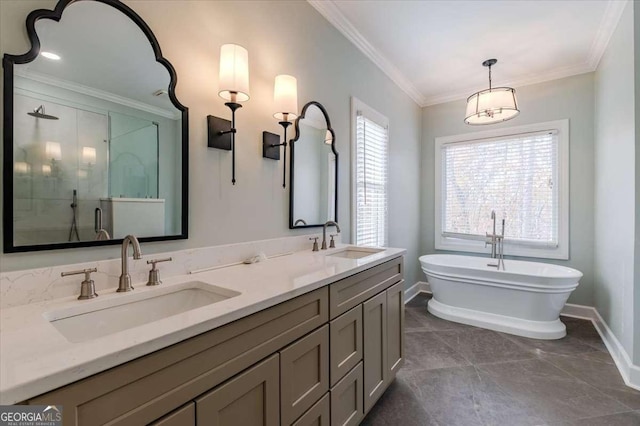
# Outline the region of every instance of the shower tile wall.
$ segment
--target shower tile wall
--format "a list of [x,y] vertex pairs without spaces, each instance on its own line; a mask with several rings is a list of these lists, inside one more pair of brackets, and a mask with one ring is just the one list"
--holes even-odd
[[[108,152],[107,135],[108,121],[106,115],[70,107],[16,93],[14,99],[16,112],[14,116],[14,205],[15,215],[14,224],[16,245],[37,244],[68,241],[73,218],[72,203],[74,188],[80,200],[78,204],[76,222],[81,239],[93,239],[93,224],[94,209],[99,206],[99,199],[107,194],[108,176]],[[60,120],[48,120],[27,115],[40,105],[44,105],[47,114],[56,116]],[[50,146],[47,155],[47,142]]]

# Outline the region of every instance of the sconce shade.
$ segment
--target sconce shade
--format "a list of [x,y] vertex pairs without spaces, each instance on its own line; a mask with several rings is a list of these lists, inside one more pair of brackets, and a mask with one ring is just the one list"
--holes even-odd
[[43,164],[42,167],[42,174],[45,176],[51,176],[52,172],[52,170],[51,165],[45,164]]
[[515,117],[520,113],[517,106],[517,102],[514,89],[507,87],[498,87],[484,90],[473,94],[467,99],[467,106],[464,123],[472,125],[479,125],[490,124],[505,121]]
[[331,145],[333,141],[333,137],[331,131],[329,130],[327,130],[325,136],[325,144],[330,145]]
[[275,77],[274,92],[274,104],[275,110],[274,117],[281,121],[285,121],[285,114],[287,114],[286,121],[294,121],[297,117],[298,106],[297,95],[297,80],[295,77],[288,75],[279,75]]
[[221,46],[220,55],[219,94],[220,97],[231,102],[242,102],[249,100],[249,80],[248,53],[246,49],[238,45],[232,44],[226,44]]
[[25,162],[15,162],[14,165],[14,172],[17,174],[25,174],[29,173],[31,168],[29,163]]
[[83,163],[90,165],[95,164],[96,164],[96,160],[97,156],[96,153],[96,149],[92,147],[83,147],[82,152],[82,157]]
[[45,147],[45,153],[47,160],[51,160],[60,161],[61,159],[61,147],[59,143],[55,142],[46,142]]

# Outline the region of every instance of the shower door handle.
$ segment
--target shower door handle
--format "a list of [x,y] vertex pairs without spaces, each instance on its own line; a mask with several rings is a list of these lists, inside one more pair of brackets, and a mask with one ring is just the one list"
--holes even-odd
[[94,217],[94,229],[96,233],[101,232],[99,231],[103,229],[102,224],[102,212],[101,208],[95,208]]

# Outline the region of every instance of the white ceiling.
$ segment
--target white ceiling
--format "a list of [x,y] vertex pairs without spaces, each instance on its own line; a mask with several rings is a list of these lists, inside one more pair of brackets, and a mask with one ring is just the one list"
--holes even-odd
[[404,91],[420,105],[425,106],[465,98],[472,93],[488,86],[487,70],[480,64],[486,59],[497,58],[499,62],[493,68],[493,86],[507,85],[516,87],[594,71],[626,4],[626,0],[467,0],[445,1],[440,0],[418,1],[362,0],[356,1],[334,0],[307,0],[312,5],[386,73]]

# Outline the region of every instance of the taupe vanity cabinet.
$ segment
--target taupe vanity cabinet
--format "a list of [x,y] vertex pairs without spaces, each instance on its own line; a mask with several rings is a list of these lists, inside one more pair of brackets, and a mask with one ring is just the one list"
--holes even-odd
[[403,362],[403,258],[399,257],[254,314],[27,401],[28,404],[63,404],[64,425],[131,425],[178,426],[199,425],[232,426],[311,426],[349,426],[358,424],[392,381]]

